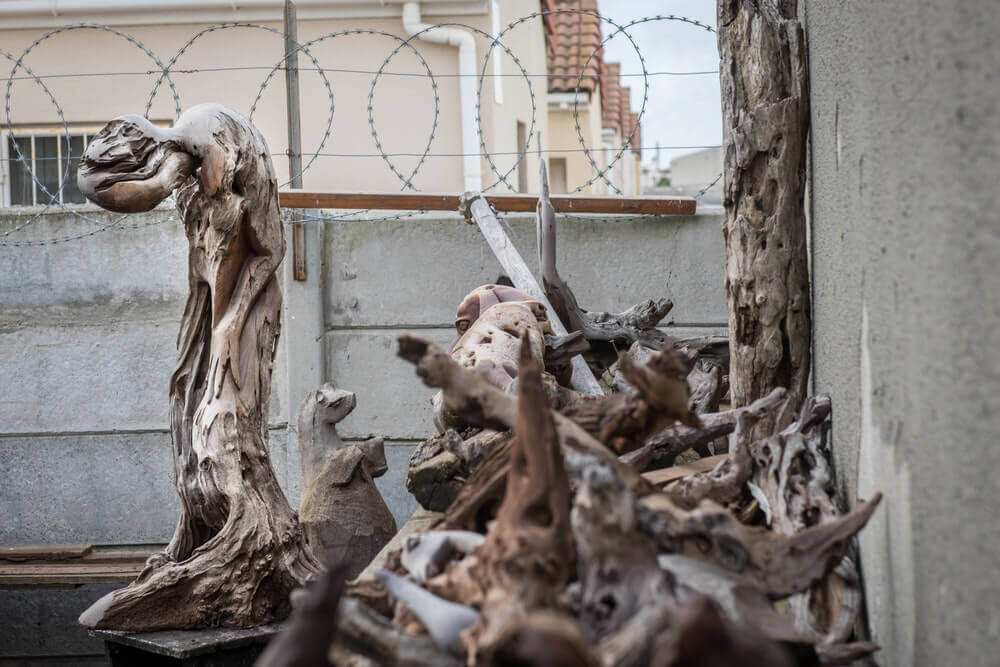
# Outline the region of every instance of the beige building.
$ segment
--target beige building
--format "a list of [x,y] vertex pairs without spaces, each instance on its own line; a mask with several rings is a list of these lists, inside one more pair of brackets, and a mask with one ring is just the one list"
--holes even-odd
[[721,197],[722,187],[721,179],[717,180],[723,170],[723,147],[713,147],[673,158],[670,164],[670,172],[671,186],[680,193],[686,195],[696,193],[708,186],[705,194],[709,197]]
[[580,191],[581,193],[639,195],[639,162],[641,145],[637,114],[631,111],[629,88],[619,85],[619,64],[604,62],[602,48],[602,21],[594,15],[580,12],[597,11],[596,0],[543,0],[542,7],[551,12],[546,17],[546,40],[549,72],[548,101],[551,150],[549,156],[550,184],[555,193]]
[[[419,166],[411,185],[421,191],[459,191],[489,188],[504,174],[511,190],[538,191],[538,155],[548,156],[552,179],[562,178],[569,191],[596,176],[581,149],[564,92],[545,83],[560,38],[558,18],[580,19],[575,13],[537,16],[506,30],[507,24],[543,9],[577,6],[581,3],[528,0],[441,0],[417,2],[398,0],[298,0],[298,42],[305,47],[299,55],[304,188],[313,190],[399,191]],[[112,117],[128,113],[143,114],[154,90],[147,117],[167,126],[181,110],[204,102],[219,102],[251,116],[268,141],[281,181],[288,180],[288,133],[283,63],[282,4],[279,0],[220,1],[150,0],[123,3],[106,0],[10,0],[0,3],[0,48],[9,67],[23,57],[9,87],[9,117],[4,114],[0,179],[0,205],[47,204],[50,191],[65,203],[83,201],[74,183],[75,161],[88,138]],[[598,54],[595,73],[579,91],[584,142],[602,169],[621,143],[624,120],[609,125],[598,79],[607,76]],[[630,151],[608,173],[617,188],[635,194],[635,154]],[[498,46],[488,55],[493,36],[498,34],[520,64]],[[600,178],[583,192],[607,192]],[[517,155],[531,136],[526,158],[518,164]],[[164,68],[169,66],[170,78],[156,85]],[[107,26],[59,28],[82,22]],[[16,158],[20,151],[36,178]],[[482,154],[481,141],[492,155],[492,164]],[[464,24],[426,30],[435,23]],[[483,132],[477,134],[477,107]]]

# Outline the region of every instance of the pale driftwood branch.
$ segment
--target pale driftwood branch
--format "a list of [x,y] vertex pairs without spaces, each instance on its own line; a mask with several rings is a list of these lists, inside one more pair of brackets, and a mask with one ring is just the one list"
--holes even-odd
[[103,597],[79,618],[86,627],[137,630],[260,625],[289,615],[289,591],[305,584],[320,568],[275,477],[268,455],[267,411],[273,362],[281,319],[281,294],[276,272],[285,248],[279,211],[276,179],[264,139],[245,117],[218,105],[204,104],[185,111],[171,129],[162,129],[135,115],[113,120],[90,142],[81,162],[78,179],[81,191],[102,207],[125,212],[148,210],[176,189],[178,215],[183,219],[189,245],[189,293],[178,338],[178,360],[169,388],[171,436],[177,489],[181,500],[181,516],[166,551],[153,557],[134,584]]
[[463,667],[464,663],[445,650],[439,649],[430,637],[407,634],[387,619],[357,600],[346,597],[341,603],[336,624],[339,642],[352,651],[374,660],[377,665],[388,667],[424,667],[431,665],[446,667]]
[[[517,398],[499,391],[474,372],[459,366],[440,348],[431,341],[403,333],[399,338],[399,356],[414,364],[418,375],[428,387],[443,389],[443,402],[449,409],[462,416],[469,423],[500,430],[516,427]],[[579,471],[575,464],[589,457],[605,461],[616,469],[631,489],[639,495],[655,491],[654,487],[642,478],[635,470],[624,464],[605,446],[568,418],[557,413],[552,413],[558,439],[566,458],[567,470],[572,477]]]
[[518,417],[511,449],[505,496],[485,542],[475,553],[481,563],[486,592],[481,625],[471,628],[466,637],[466,645],[470,656],[488,655],[510,624],[531,610],[556,608],[558,597],[575,574],[573,536],[570,521],[570,489],[553,417],[541,383],[542,361],[533,357],[526,339],[522,339],[519,377]]
[[791,422],[805,395],[810,365],[810,312],[804,199],[807,135],[809,125],[808,72],[803,28],[798,20],[796,0],[720,0],[718,7],[718,35],[724,123],[724,190],[727,305],[729,310],[731,395],[734,406],[745,406],[778,386],[789,389],[787,403],[775,416],[762,421],[754,431],[755,439],[769,435]]
[[[518,289],[545,305],[554,335],[565,335],[569,332],[557,313],[549,302],[542,289],[512,242],[507,236],[486,198],[480,194],[467,194],[462,200],[459,211],[477,224],[502,267]],[[585,394],[603,395],[603,390],[594,375],[581,356],[576,356],[571,359],[572,371],[571,384],[574,389]]]
[[658,348],[667,342],[667,336],[655,328],[674,306],[669,299],[645,300],[618,314],[585,311],[579,306],[575,295],[559,274],[556,265],[556,217],[550,200],[545,162],[540,160],[541,194],[538,199],[536,211],[536,227],[539,256],[544,292],[569,331],[582,331],[587,340],[600,341],[626,341],[630,343],[638,341],[651,347]]
[[786,396],[784,389],[778,388],[744,408],[739,408],[717,413],[708,413],[698,415],[702,423],[701,429],[682,425],[675,425],[648,440],[642,447],[621,457],[622,461],[640,471],[653,467],[658,468],[672,465],[677,456],[683,452],[707,443],[733,432],[740,414],[747,410],[752,414],[766,414],[779,408]]
[[881,493],[860,505],[848,515],[808,528],[793,535],[782,535],[766,529],[742,524],[729,511],[710,500],[702,501],[694,510],[686,511],[679,507],[665,493],[643,497],[638,504],[637,519],[641,529],[656,539],[661,551],[700,557],[731,571],[743,574],[751,584],[773,598],[783,598],[805,590],[825,577],[840,561],[848,549],[850,539],[863,527],[881,500]]
[[356,395],[327,383],[312,392],[304,399],[298,418],[298,442],[302,471],[301,495],[299,520],[313,553],[326,567],[345,566],[347,579],[355,578],[396,533],[396,523],[373,479],[383,475],[388,469],[382,438],[375,438],[359,444],[345,444],[337,434],[336,425],[353,411],[356,405]]

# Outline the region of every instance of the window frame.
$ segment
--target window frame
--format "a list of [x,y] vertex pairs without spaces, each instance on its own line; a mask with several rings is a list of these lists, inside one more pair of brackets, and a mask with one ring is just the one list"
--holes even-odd
[[[39,206],[39,189],[37,183],[31,181],[32,202],[28,203],[13,203],[11,190],[13,165],[17,160],[16,152],[10,149],[10,138],[30,138],[31,155],[27,156],[31,172],[36,174],[36,137],[56,137],[56,155],[58,163],[58,181],[59,195],[58,202],[52,202],[53,205],[63,205],[63,180],[65,175],[64,152],[67,141],[67,127],[60,125],[26,125],[0,129],[0,142],[2,142],[2,188],[0,188],[0,201],[4,207],[23,206]],[[88,139],[98,132],[102,126],[93,124],[81,125],[71,124],[68,129],[70,140],[78,136],[82,137],[84,147],[86,147]],[[68,202],[74,204],[84,202]]]

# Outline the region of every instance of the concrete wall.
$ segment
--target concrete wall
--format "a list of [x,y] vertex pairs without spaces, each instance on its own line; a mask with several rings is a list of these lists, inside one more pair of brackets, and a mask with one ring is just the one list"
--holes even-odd
[[[186,294],[186,240],[170,209],[163,208],[128,221],[151,226],[99,234],[71,243],[21,248],[0,247],[0,457],[8,463],[0,468],[0,546],[72,543],[164,543],[172,532],[179,506],[172,486],[166,393],[175,355],[175,337]],[[454,308],[468,290],[495,279],[501,270],[477,229],[455,215],[440,214],[391,221],[307,223],[307,282],[293,282],[284,271],[285,312],[270,406],[270,449],[277,476],[294,507],[300,482],[294,419],[304,394],[326,379],[358,394],[358,408],[339,428],[345,439],[361,439],[374,432],[386,437],[389,472],[376,482],[401,525],[416,506],[404,485],[408,457],[415,442],[433,433],[428,391],[407,365],[395,356],[395,336],[413,330],[446,345],[453,337]],[[726,320],[718,214],[683,217],[608,220],[576,217],[562,221],[559,236],[560,269],[588,309],[619,310],[644,297],[666,295],[675,301],[672,331],[680,335],[724,332]],[[75,629],[74,617],[100,590],[0,591],[0,666],[10,656],[100,653],[100,649]],[[43,215],[19,235],[41,240],[82,231],[87,224],[65,213]],[[536,265],[532,216],[507,216],[516,244],[531,265]],[[0,213],[0,235],[25,221],[28,211]],[[87,213],[106,222],[117,218],[91,208]]]
[[814,281],[814,381],[816,390],[833,394],[834,438],[840,485],[848,499],[884,491],[884,504],[862,535],[862,560],[871,628],[885,665],[996,665],[996,643],[1000,635],[1000,524],[996,512],[1000,488],[1000,279],[1000,190],[997,186],[1000,143],[1000,21],[995,2],[809,1],[806,5],[812,104],[812,261]]

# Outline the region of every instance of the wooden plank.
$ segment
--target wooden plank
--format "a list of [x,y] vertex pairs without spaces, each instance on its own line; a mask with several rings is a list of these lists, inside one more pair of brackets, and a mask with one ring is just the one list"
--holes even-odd
[[96,547],[89,545],[47,546],[3,548],[4,558],[0,560],[0,588],[43,587],[77,585],[91,583],[129,583],[142,571],[148,557],[160,548],[156,547]]
[[[557,337],[569,333],[545,295],[543,290],[503,229],[498,220],[483,196],[475,196],[468,203],[469,216],[476,222],[502,267],[516,287],[541,303],[546,307],[553,332]],[[571,386],[582,393],[603,395],[603,390],[582,356],[576,355],[571,359],[572,369]]]
[[[459,207],[462,194],[398,192],[386,193],[363,193],[287,191],[279,193],[280,205],[285,208],[363,209],[394,210],[454,211]],[[689,197],[629,197],[574,195],[551,195],[551,202],[556,212],[648,215],[690,215],[696,213],[696,200]],[[484,194],[486,198],[496,210],[507,212],[534,212],[537,204],[537,196],[517,194]]]
[[41,546],[0,547],[0,560],[20,562],[25,561],[43,561],[62,560],[72,558],[81,558],[92,550],[92,545],[43,545]]
[[145,561],[138,561],[127,564],[99,563],[23,563],[0,566],[0,588],[9,587],[64,585],[76,585],[92,583],[128,583],[135,579],[142,570]]
[[728,458],[728,454],[722,454],[713,456],[702,458],[688,464],[670,467],[646,472],[642,474],[645,479],[658,486],[686,477],[690,475],[710,470],[718,464]]

